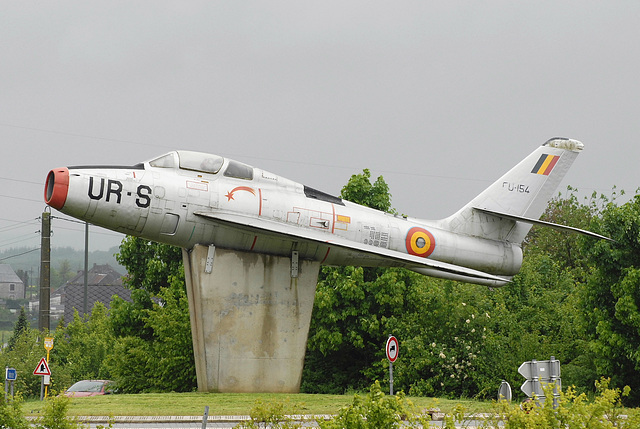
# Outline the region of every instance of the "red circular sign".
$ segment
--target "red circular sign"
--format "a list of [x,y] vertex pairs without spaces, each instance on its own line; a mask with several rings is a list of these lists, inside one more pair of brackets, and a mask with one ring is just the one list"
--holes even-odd
[[398,340],[393,336],[390,336],[387,341],[386,346],[386,355],[388,359],[391,363],[395,362],[398,356],[399,348],[398,344]]
[[406,248],[409,254],[424,257],[428,257],[434,251],[436,243],[433,235],[425,229],[420,227],[413,227],[408,232],[406,236]]

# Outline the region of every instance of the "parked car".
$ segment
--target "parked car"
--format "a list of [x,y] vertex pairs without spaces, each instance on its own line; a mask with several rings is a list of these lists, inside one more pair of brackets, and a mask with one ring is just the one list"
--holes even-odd
[[83,380],[77,382],[65,391],[64,395],[68,397],[84,397],[102,395],[114,393],[114,382],[109,380]]

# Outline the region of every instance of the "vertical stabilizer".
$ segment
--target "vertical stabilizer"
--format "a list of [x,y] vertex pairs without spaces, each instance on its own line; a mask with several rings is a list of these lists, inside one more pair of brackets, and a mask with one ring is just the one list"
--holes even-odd
[[503,213],[519,217],[537,219],[542,215],[558,186],[579,153],[583,148],[583,144],[575,140],[563,138],[553,138],[546,142],[456,213],[443,221],[451,230],[458,233],[498,240],[505,240],[515,243],[521,243],[531,227],[530,223],[521,222],[476,210],[481,209],[491,212]]

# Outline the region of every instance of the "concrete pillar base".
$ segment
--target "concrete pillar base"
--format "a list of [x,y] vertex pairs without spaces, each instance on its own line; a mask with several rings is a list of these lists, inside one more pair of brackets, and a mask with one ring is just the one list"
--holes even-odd
[[320,262],[300,261],[298,278],[291,277],[291,258],[218,249],[197,245],[191,251],[183,250],[183,256],[189,304],[198,387],[198,391],[223,392],[278,392],[299,393],[304,358]]

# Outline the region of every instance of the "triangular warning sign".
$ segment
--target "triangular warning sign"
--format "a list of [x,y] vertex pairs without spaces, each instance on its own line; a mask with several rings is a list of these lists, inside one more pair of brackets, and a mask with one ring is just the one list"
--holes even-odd
[[33,373],[35,375],[43,375],[41,376],[47,375],[51,376],[51,373],[46,360],[43,356]]

